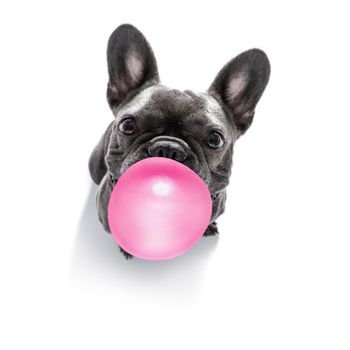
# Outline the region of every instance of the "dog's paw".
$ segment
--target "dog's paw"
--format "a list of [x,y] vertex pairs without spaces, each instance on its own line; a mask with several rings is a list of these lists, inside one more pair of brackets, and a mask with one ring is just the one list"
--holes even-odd
[[124,248],[119,247],[120,249],[120,251],[124,256],[127,260],[130,259],[134,258],[132,257],[134,256],[130,254],[123,249]]
[[217,228],[217,224],[218,223],[214,222],[210,224],[209,224],[206,230],[203,235],[204,236],[214,236],[218,234],[219,234],[218,227]]

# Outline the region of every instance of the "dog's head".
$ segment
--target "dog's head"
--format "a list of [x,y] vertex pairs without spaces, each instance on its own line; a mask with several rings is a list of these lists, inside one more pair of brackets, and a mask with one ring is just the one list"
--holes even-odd
[[180,91],[168,88],[160,84],[156,60],[149,44],[141,32],[131,25],[122,25],[113,32],[108,43],[107,53],[109,80],[107,91],[107,99],[115,117],[106,157],[106,162],[111,176],[116,180],[131,165],[142,159],[155,156],[168,157],[185,164],[198,174],[204,180],[213,196],[227,186],[230,175],[234,142],[248,129],[252,122],[256,105],[260,98],[269,79],[270,65],[265,53],[257,49],[246,51],[227,63],[218,74],[206,93],[195,93],[191,91]]

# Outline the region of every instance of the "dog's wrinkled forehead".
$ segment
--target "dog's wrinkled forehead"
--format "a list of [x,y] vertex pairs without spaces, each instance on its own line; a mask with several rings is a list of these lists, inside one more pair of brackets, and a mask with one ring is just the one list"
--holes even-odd
[[116,119],[121,118],[126,115],[133,115],[137,117],[146,118],[150,116],[162,119],[163,122],[174,120],[184,123],[203,123],[215,125],[224,128],[230,128],[229,123],[221,106],[213,97],[205,93],[196,93],[188,90],[182,91],[171,89],[161,85],[146,88],[125,104],[120,106],[115,112]]

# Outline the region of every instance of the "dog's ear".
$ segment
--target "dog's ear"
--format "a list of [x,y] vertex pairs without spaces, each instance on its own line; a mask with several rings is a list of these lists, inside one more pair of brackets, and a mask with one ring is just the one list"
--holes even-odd
[[269,61],[265,53],[258,49],[252,49],[242,53],[227,63],[218,74],[209,89],[209,93],[222,101],[236,126],[240,135],[248,129],[252,122],[254,115],[255,108],[268,82],[270,74],[270,66]]
[[116,29],[111,35],[108,42],[107,53],[107,57],[109,80],[107,90],[107,99],[111,108],[116,105],[120,104],[128,94],[142,87],[155,84],[159,82],[159,78],[156,60],[153,52],[148,42],[141,32],[133,26],[128,24],[123,24]]

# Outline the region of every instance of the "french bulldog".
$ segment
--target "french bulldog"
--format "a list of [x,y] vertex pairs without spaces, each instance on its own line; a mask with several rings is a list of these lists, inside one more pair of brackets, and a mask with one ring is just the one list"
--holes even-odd
[[[256,106],[268,82],[270,74],[270,65],[266,54],[258,49],[252,49],[242,53],[228,62],[219,72],[207,92],[197,93],[189,90],[181,91],[161,85],[155,57],[151,47],[142,33],[131,24],[123,24],[112,33],[109,39],[107,49],[107,59],[109,79],[107,87],[107,100],[115,118],[109,125],[91,155],[89,161],[89,169],[92,179],[98,186],[96,199],[99,219],[106,231],[110,232],[108,220],[108,206],[110,195],[119,177],[133,164],[148,157],[168,157],[184,164],[198,174],[208,187],[212,200],[212,218],[203,236],[217,235],[218,229],[215,220],[225,211],[226,189],[230,178],[234,145],[238,138],[245,133],[252,123]],[[127,259],[133,257],[120,248]]]

